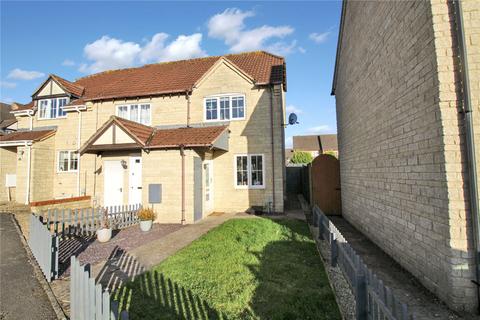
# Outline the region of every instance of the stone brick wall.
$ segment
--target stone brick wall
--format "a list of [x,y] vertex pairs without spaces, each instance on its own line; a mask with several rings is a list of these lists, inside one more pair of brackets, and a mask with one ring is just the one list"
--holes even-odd
[[1,148],[0,151],[0,201],[9,201],[9,192],[10,194],[10,199],[15,200],[16,198],[15,194],[16,188],[12,187],[8,189],[5,186],[6,178],[6,174],[16,174],[16,148],[14,147],[12,148]]
[[[458,80],[454,74],[459,62],[454,59],[455,34],[452,9],[444,0],[431,3],[425,1],[403,2],[347,2],[341,51],[338,63],[336,89],[338,132],[341,169],[343,215],[418,278],[429,289],[455,309],[472,311],[477,303],[475,289],[470,280],[474,278],[468,215],[468,191],[465,179],[462,126]],[[478,87],[478,8],[474,1],[463,1],[467,18],[475,20],[466,24],[472,55],[474,76],[477,81],[474,86]]]

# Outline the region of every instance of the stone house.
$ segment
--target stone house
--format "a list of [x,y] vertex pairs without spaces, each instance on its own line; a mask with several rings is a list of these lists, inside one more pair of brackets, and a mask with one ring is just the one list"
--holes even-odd
[[286,73],[284,58],[261,51],[154,64],[135,68],[107,71],[84,77],[72,82],[51,74],[33,94],[31,102],[12,111],[18,121],[19,131],[0,137],[0,159],[2,167],[2,185],[7,173],[16,175],[15,200],[20,203],[29,203],[47,200],[91,196],[91,206],[108,206],[140,203],[157,211],[157,223],[192,223],[214,212],[244,211],[253,206],[260,206],[276,212],[283,212],[284,145]]
[[341,176],[342,211],[345,218],[365,234],[415,276],[431,291],[451,307],[460,311],[474,311],[478,306],[479,297],[478,258],[478,169],[480,128],[480,1],[464,0],[460,2],[434,0],[430,1],[398,1],[388,2],[344,1],[343,6],[332,94],[336,97]]

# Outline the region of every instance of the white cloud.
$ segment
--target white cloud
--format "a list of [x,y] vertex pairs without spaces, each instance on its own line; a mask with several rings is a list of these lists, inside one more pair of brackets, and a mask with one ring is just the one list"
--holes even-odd
[[139,56],[142,63],[154,61],[169,61],[187,59],[197,57],[203,57],[207,55],[205,51],[201,47],[202,33],[197,33],[190,35],[180,35],[173,41],[166,46],[165,43],[169,35],[165,33],[157,33],[152,38],[142,49]]
[[306,49],[300,46],[299,48],[298,46],[298,51],[303,54],[306,53]]
[[307,129],[307,132],[310,133],[315,134],[324,133],[331,130],[331,127],[328,125],[318,125],[320,126],[311,127]]
[[266,25],[256,28],[246,30],[244,20],[255,15],[254,11],[245,11],[235,8],[228,8],[223,13],[219,13],[210,18],[208,22],[209,36],[215,38],[223,40],[230,48],[230,52],[237,52],[263,49],[274,52],[278,54],[287,54],[292,52],[296,46],[296,42],[286,43],[282,41],[272,42],[273,39],[281,39],[293,33],[294,29],[289,26],[279,26],[275,27]]
[[45,74],[41,72],[35,71],[28,71],[17,68],[15,69],[14,69],[8,74],[7,78],[11,79],[26,80],[31,80],[43,77],[45,76]]
[[104,36],[97,40],[86,45],[84,49],[84,54],[87,59],[91,61],[90,65],[86,63],[80,65],[79,71],[87,73],[93,73],[111,69],[115,69],[129,67],[139,63],[169,61],[193,58],[207,56],[206,52],[200,46],[203,34],[197,33],[190,35],[181,35],[169,43],[167,43],[168,34],[164,33],[157,33],[143,46],[135,42],[126,42],[120,39],[112,38],[108,36]]
[[303,113],[303,111],[297,107],[293,105],[288,105],[286,108],[286,112],[289,113],[294,113],[299,114]]
[[75,64],[75,62],[74,61],[69,59],[65,59],[62,63],[62,66],[74,66]]
[[84,48],[84,55],[89,60],[94,61],[91,65],[86,64],[80,65],[80,71],[90,73],[99,72],[104,70],[122,68],[133,65],[137,56],[141,50],[140,46],[136,43],[132,42],[127,42],[107,36],[102,36],[100,39],[88,44]]
[[325,31],[327,32],[319,33],[311,33],[309,36],[309,38],[318,44],[326,42],[332,31]]
[[16,87],[17,85],[16,83],[5,81],[0,81],[0,87],[6,88],[8,89],[12,89]]

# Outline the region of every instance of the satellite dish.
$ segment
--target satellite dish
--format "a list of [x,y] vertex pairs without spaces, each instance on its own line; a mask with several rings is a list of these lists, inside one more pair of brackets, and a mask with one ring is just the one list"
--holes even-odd
[[297,115],[295,113],[291,113],[289,116],[288,122],[290,126],[291,125],[298,124],[297,119]]

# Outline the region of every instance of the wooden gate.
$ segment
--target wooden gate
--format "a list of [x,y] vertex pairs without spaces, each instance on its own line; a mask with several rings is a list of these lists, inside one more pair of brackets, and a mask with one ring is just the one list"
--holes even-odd
[[312,161],[311,168],[311,182],[312,186],[311,201],[311,205],[316,205],[327,215],[341,215],[341,203],[340,180],[340,173],[339,160],[333,156],[325,154],[321,154]]

